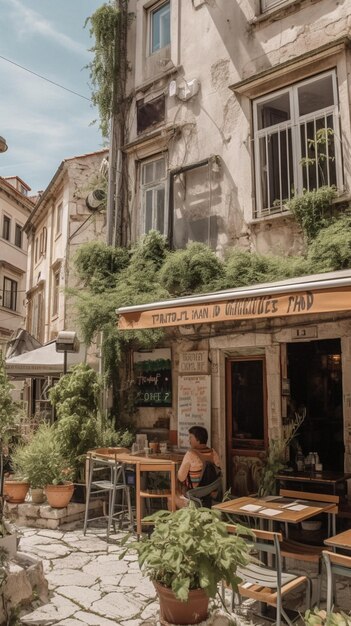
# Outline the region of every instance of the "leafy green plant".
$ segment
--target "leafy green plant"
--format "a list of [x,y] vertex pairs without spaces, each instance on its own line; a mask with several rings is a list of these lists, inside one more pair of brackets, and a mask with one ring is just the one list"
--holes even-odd
[[322,272],[346,269],[351,268],[351,214],[347,213],[333,220],[331,224],[325,228],[321,229],[314,241],[310,244],[307,255],[307,260],[309,267],[314,268],[314,272]]
[[69,467],[69,462],[62,454],[61,448],[57,440],[56,435],[55,428],[43,422],[27,444],[15,448],[12,457],[13,464],[16,471],[27,477],[30,483],[32,488],[42,488],[48,484],[61,484],[72,477],[72,471]]
[[268,451],[264,463],[261,478],[258,489],[258,495],[261,497],[268,495],[276,495],[276,476],[287,464],[286,454],[289,446],[292,441],[296,436],[298,430],[302,424],[305,418],[306,412],[304,411],[301,413],[295,413],[295,419],[285,426],[285,431],[282,437],[278,439],[271,439],[268,446]]
[[312,610],[307,610],[304,616],[304,621],[307,626],[351,626],[351,616],[343,612],[330,612],[328,613],[324,610],[319,609],[316,607]]
[[323,186],[316,190],[310,191],[306,191],[300,196],[296,196],[286,203],[288,207],[294,215],[305,235],[308,242],[312,241],[316,237],[320,230],[330,224],[332,216],[331,212],[332,200],[336,197],[337,193],[335,187]]
[[[154,531],[149,538],[144,538],[140,541],[129,544],[127,550],[132,548],[137,551],[140,568],[150,579],[172,589],[178,599],[186,602],[190,590],[199,588],[204,589],[209,597],[215,598],[218,583],[223,580],[235,590],[240,580],[236,574],[237,567],[247,564],[250,560],[248,543],[238,534],[228,534],[226,524],[220,520],[220,514],[212,510],[190,506],[174,512],[159,511],[147,519],[155,523]],[[248,530],[239,528],[237,533],[251,534]],[[125,551],[118,558],[123,558]]]
[[199,292],[212,290],[218,280],[223,274],[223,263],[207,245],[200,243],[192,243],[187,245],[186,250],[178,250],[169,254],[160,270],[159,277],[161,283],[168,291],[177,296]]
[[[300,160],[300,164],[307,169],[313,167],[317,166],[320,178],[324,187],[327,182],[326,178],[325,165],[328,162],[333,162],[336,158],[332,155],[331,144],[331,139],[334,135],[334,130],[328,127],[317,130],[314,137],[307,140],[307,146],[309,155]],[[314,156],[309,156],[314,153]]]

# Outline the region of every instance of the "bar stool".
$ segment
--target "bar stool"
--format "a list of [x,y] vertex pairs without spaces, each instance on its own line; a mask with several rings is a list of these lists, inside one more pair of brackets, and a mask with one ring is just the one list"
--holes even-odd
[[[84,526],[83,533],[86,534],[87,526],[89,522],[103,518],[107,518],[107,542],[112,524],[115,531],[115,524],[117,520],[121,529],[124,520],[127,520],[129,528],[132,532],[134,523],[130,495],[130,487],[127,485],[124,464],[117,459],[117,452],[107,455],[97,452],[92,451],[87,453],[87,490]],[[89,506],[91,497],[95,499],[98,495],[108,495],[108,514],[104,511],[103,515],[89,518]],[[128,452],[125,448],[118,451]],[[120,495],[117,502],[117,494]]]

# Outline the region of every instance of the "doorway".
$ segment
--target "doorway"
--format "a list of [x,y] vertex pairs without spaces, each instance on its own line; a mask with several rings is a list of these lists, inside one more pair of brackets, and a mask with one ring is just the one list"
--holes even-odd
[[306,409],[306,417],[299,431],[298,439],[305,457],[310,451],[318,453],[324,470],[344,471],[344,448],[343,427],[341,347],[340,339],[330,339],[309,342],[288,344],[287,349],[288,375],[290,382],[290,412],[292,416],[296,410]]

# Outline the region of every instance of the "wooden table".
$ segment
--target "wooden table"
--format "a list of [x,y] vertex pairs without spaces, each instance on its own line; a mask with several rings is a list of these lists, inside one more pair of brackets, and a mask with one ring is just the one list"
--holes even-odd
[[345,531],[331,537],[325,540],[324,543],[328,546],[335,548],[339,548],[349,550],[351,550],[351,529]]
[[313,491],[315,486],[320,485],[330,488],[333,494],[336,494],[338,485],[343,483],[345,484],[347,480],[351,478],[351,473],[334,472],[330,471],[312,472],[305,471],[301,472],[295,471],[292,472],[288,471],[281,471],[276,477],[276,479],[279,483],[284,482],[293,482],[298,484],[307,491]]
[[[151,454],[146,456],[144,452],[140,452],[133,454],[125,448],[109,448],[92,450],[88,452],[88,456],[92,455],[106,459],[110,459],[128,465],[134,465],[136,468],[136,512],[137,534],[141,534],[143,500],[146,498],[153,498],[170,497],[172,511],[176,511],[176,504],[175,500],[176,490],[176,471],[182,460],[184,455],[172,452]],[[170,474],[170,490],[166,493],[157,493],[144,490],[141,483],[141,476],[143,472],[166,472]]]
[[[312,502],[301,500],[282,497],[270,497],[271,499],[244,496],[240,498],[224,502],[213,506],[212,508],[228,514],[253,517],[266,520],[297,524],[318,514],[326,512],[335,506],[334,503]],[[294,502],[299,509],[298,511],[291,508]]]

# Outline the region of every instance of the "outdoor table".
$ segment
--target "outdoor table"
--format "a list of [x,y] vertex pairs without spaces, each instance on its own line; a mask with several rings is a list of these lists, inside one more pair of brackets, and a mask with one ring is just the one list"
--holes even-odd
[[331,547],[334,549],[338,548],[347,550],[351,550],[351,529],[345,531],[326,539],[324,542],[326,545]]
[[334,503],[316,502],[311,502],[301,499],[292,499],[280,496],[270,496],[261,498],[252,496],[246,496],[236,499],[227,501],[214,505],[212,508],[231,515],[247,516],[257,518],[263,520],[274,521],[297,524],[321,513],[326,513],[335,506]]
[[313,488],[318,485],[322,485],[325,487],[329,487],[334,495],[336,495],[338,485],[343,484],[345,485],[346,481],[351,478],[351,473],[336,472],[330,471],[313,472],[305,471],[282,471],[277,474],[276,479],[279,484],[283,482],[291,482],[298,483],[301,487],[302,490],[313,491]]

